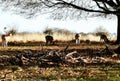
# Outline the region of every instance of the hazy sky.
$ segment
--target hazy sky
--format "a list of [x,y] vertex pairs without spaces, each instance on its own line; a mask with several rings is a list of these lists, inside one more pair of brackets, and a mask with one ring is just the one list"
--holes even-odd
[[62,21],[57,20],[55,21],[51,19],[46,18],[46,16],[42,15],[35,18],[30,19],[26,19],[22,16],[13,14],[6,12],[4,12],[0,10],[0,34],[3,30],[3,26],[4,28],[5,26],[9,28],[7,29],[14,27],[16,27],[18,32],[28,31],[29,32],[42,32],[46,27],[53,28],[58,28],[67,29],[74,32],[83,32],[87,33],[92,32],[97,28],[102,26],[104,28],[110,32],[112,33],[116,33],[117,26],[116,22],[117,23],[116,19],[115,18],[113,19],[108,19],[110,20],[103,18],[105,19],[98,17],[100,18],[92,18],[87,20],[83,19],[79,20],[68,20],[64,21],[60,20]]

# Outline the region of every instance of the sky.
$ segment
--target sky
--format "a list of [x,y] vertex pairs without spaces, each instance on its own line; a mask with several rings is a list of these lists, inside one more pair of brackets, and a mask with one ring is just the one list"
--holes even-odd
[[76,19],[72,20],[55,20],[48,18],[48,15],[46,18],[46,15],[40,15],[34,18],[27,19],[22,16],[18,14],[14,14],[9,12],[5,12],[1,10],[0,11],[0,33],[4,32],[3,31],[3,28],[6,27],[9,29],[13,27],[14,28],[16,28],[18,32],[43,32],[47,27],[50,28],[57,28],[70,30],[70,31],[78,33],[81,32],[87,33],[92,32],[94,32],[96,28],[101,27],[105,28],[108,32],[112,33],[116,33],[117,29],[117,22],[116,18],[111,19],[99,18],[101,17],[92,18],[85,20],[87,19],[74,20]]

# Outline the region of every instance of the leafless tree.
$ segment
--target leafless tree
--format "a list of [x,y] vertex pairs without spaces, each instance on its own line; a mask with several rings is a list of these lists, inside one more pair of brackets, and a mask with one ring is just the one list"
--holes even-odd
[[120,43],[120,0],[0,0],[0,4],[2,4],[6,5],[4,9],[10,8],[11,9],[17,11],[21,13],[26,13],[31,16],[32,16],[37,13],[51,12],[52,14],[52,16],[51,17],[55,19],[68,18],[68,17],[71,18],[71,17],[74,18],[80,18],[82,16],[93,16],[93,14],[97,16],[101,16],[114,15],[116,16],[118,21],[117,22],[118,26],[117,27],[117,38],[116,42],[117,44]]

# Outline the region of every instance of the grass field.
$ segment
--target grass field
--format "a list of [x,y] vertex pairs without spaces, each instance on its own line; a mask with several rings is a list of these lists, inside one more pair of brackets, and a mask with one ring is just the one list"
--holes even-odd
[[120,69],[119,65],[107,66],[102,65],[100,66],[87,66],[71,67],[54,67],[42,68],[37,66],[31,67],[24,67],[12,66],[6,67],[3,69],[1,69],[0,73],[1,81],[2,79],[5,75],[6,73],[5,81],[119,81],[120,79]]
[[[48,65],[50,64],[44,64],[43,62],[42,66],[39,62],[41,62],[40,58],[42,58],[42,55],[48,55],[52,52],[54,51],[58,53],[59,54],[68,54],[75,51],[81,56],[88,56],[92,55],[94,57],[92,54],[91,50],[93,50],[94,53],[97,52],[99,53],[101,50],[105,49],[106,46],[102,43],[98,42],[99,38],[100,37],[94,37],[90,35],[89,37],[81,37],[80,40],[80,44],[76,45],[74,39],[74,35],[72,34],[68,36],[68,35],[55,34],[53,35],[55,43],[55,45],[50,45],[46,46],[45,43],[45,36],[44,34],[36,33],[32,33],[28,34],[17,34],[13,36],[10,38],[9,39],[8,47],[4,47],[0,46],[0,81],[119,81],[120,79],[120,68],[119,63],[111,62],[111,61],[107,63],[97,63],[95,64],[91,63],[87,64],[85,63],[77,65],[72,63],[59,64]],[[16,57],[20,55],[22,55],[27,56],[25,57],[31,61],[31,62],[20,65],[19,62],[21,60]],[[112,50],[116,49],[119,45],[109,45],[109,49]],[[69,47],[67,49],[66,48],[69,43],[70,43]],[[117,58],[118,62],[120,59],[118,56]],[[90,42],[87,40],[92,40],[92,42]],[[65,48],[66,50],[64,53],[64,50]],[[107,60],[106,56],[105,57]]]

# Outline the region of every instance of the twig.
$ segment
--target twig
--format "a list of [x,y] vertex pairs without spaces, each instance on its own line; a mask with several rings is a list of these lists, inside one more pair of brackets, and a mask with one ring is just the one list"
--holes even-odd
[[70,43],[68,43],[68,44],[64,50],[62,51],[66,52],[66,51],[70,45]]
[[69,53],[65,56],[71,56],[76,53],[78,52],[76,51],[74,51]]

